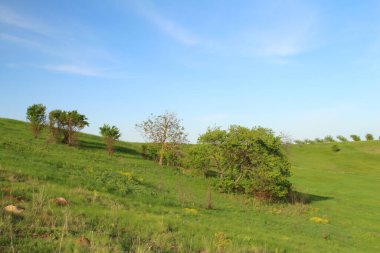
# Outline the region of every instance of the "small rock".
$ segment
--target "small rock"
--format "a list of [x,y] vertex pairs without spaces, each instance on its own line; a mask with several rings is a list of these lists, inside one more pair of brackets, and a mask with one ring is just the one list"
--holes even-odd
[[14,205],[9,205],[5,207],[4,206],[4,210],[9,213],[11,213],[17,215],[21,215],[23,213],[24,209],[16,206]]
[[64,198],[63,197],[59,197],[55,199],[54,202],[58,205],[64,206],[68,205],[68,201]]
[[90,247],[91,245],[91,243],[89,239],[83,236],[80,237],[80,238],[76,240],[77,244],[78,244],[85,247]]

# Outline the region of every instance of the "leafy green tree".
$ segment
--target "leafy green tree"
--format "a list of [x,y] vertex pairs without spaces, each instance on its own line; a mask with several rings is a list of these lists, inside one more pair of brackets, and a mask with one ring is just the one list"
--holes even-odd
[[365,137],[367,141],[373,141],[374,140],[374,136],[372,134],[368,133],[367,133]]
[[290,164],[283,152],[281,146],[281,137],[275,136],[271,130],[259,127],[251,129],[235,125],[230,127],[227,131],[219,128],[209,128],[207,132],[199,137],[198,142],[208,149],[197,153],[197,164],[205,168],[215,168],[219,175],[219,189],[225,192],[238,192],[255,195],[257,197],[271,199],[280,199],[286,197],[292,187],[287,178],[290,176]]
[[112,155],[114,151],[114,141],[118,140],[121,136],[120,130],[115,126],[112,126],[112,127],[107,124],[104,124],[103,126],[98,129],[100,129],[100,133],[104,138],[105,142],[107,146],[107,150],[110,156],[111,155]]
[[63,126],[64,132],[64,137],[63,142],[71,146],[76,144],[76,133],[83,129],[85,126],[89,126],[86,116],[79,113],[75,110],[73,111],[63,112],[62,118],[64,123]]
[[46,125],[46,116],[45,111],[46,113],[46,108],[44,105],[40,104],[36,104],[29,106],[27,109],[27,118],[30,122],[30,126],[32,131],[35,138],[37,138],[42,130]]
[[148,119],[139,124],[136,124],[136,127],[141,130],[146,139],[150,141],[159,145],[159,163],[162,167],[164,160],[165,154],[174,148],[178,148],[178,145],[182,144],[187,142],[187,135],[185,132],[184,128],[181,124],[181,120],[177,118],[176,114],[167,112],[164,113],[164,114],[156,116],[152,114]]
[[341,142],[348,142],[348,139],[345,137],[341,135],[338,135],[336,138]]
[[313,141],[316,143],[322,143],[325,141],[323,139],[317,138]]
[[302,140],[295,140],[294,142],[297,144],[302,145],[300,144],[304,144],[306,143]]
[[360,136],[352,134],[352,135],[349,136],[351,137],[353,141],[361,141],[361,140]]
[[49,128],[51,136],[51,138],[55,140],[56,141],[60,141],[62,137],[63,133],[64,117],[63,111],[61,110],[54,110],[49,112]]
[[324,138],[324,142],[329,143],[336,142],[332,136],[330,135],[329,135]]
[[75,144],[76,140],[76,133],[81,130],[86,126],[90,126],[85,115],[79,114],[76,110],[72,111],[53,110],[49,114],[49,126],[52,137],[57,140],[61,140],[62,142],[71,146]]

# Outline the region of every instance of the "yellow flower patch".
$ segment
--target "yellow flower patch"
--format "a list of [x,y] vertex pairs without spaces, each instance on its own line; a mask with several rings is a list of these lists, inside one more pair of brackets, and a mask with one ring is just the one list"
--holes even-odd
[[329,222],[327,218],[317,217],[313,217],[309,219],[311,220],[310,221],[317,223],[326,224],[330,223]]
[[198,214],[198,210],[191,208],[184,208],[184,210],[186,214],[197,215]]

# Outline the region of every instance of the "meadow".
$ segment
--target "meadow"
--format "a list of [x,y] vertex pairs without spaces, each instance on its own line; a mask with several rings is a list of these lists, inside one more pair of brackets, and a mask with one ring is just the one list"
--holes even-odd
[[[215,178],[206,178],[195,171],[166,166],[162,167],[141,157],[141,143],[117,142],[114,156],[109,156],[101,137],[80,133],[78,147],[47,143],[47,131],[35,140],[26,123],[10,119],[0,119],[0,252],[306,252],[380,252],[380,168],[380,141],[338,143],[341,151],[333,152],[329,143],[290,145],[285,148],[292,163],[292,183],[301,200],[294,204],[260,202],[249,196],[217,193],[212,187]],[[20,215],[11,215],[2,209],[10,203],[25,209]],[[61,196],[68,201],[69,205],[57,205],[54,200]]]

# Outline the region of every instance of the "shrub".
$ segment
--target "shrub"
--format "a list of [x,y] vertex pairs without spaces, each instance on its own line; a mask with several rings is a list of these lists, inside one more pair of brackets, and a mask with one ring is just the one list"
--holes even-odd
[[195,153],[196,155],[189,154],[199,167],[204,169],[213,168],[219,173],[219,179],[217,185],[222,192],[236,192],[250,194],[260,198],[276,200],[285,198],[291,188],[291,183],[287,180],[290,175],[290,164],[281,149],[281,137],[275,136],[272,130],[259,127],[251,129],[235,125],[230,127],[227,131],[219,128],[210,129],[204,134],[199,137],[198,142],[203,145],[202,149],[207,149]]
[[337,146],[339,145],[333,145],[331,149],[332,149],[333,152],[339,152],[341,149]]

